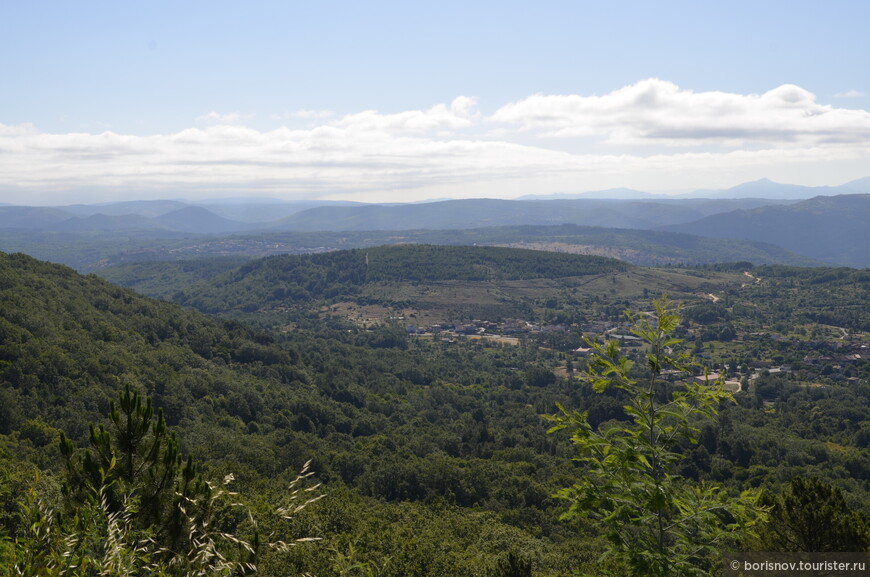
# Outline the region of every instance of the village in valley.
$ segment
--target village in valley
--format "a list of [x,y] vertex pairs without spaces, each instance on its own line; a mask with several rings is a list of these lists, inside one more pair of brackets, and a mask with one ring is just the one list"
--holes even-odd
[[[723,382],[726,390],[735,393],[747,390],[759,377],[779,376],[801,386],[823,387],[835,384],[860,383],[863,365],[870,359],[870,335],[830,326],[817,326],[803,338],[770,330],[747,331],[728,326],[710,326],[685,318],[678,328],[678,334],[692,349],[700,365],[694,378],[703,383]],[[368,318],[365,326],[391,325],[416,338],[437,340],[446,344],[468,341],[478,341],[488,346],[537,346],[562,352],[571,370],[567,371],[560,367],[554,371],[561,376],[574,375],[574,368],[582,367],[591,351],[586,339],[593,341],[618,340],[621,349],[629,351],[641,348],[641,339],[631,332],[631,323],[626,320],[590,320],[580,323],[563,323],[549,324],[534,320],[510,318],[496,320],[466,319],[424,325],[417,320],[427,316],[411,309],[397,311],[383,308],[383,319]],[[707,375],[703,373],[700,366],[708,367]],[[352,306],[346,311],[359,309]],[[371,305],[366,310],[373,313]]]

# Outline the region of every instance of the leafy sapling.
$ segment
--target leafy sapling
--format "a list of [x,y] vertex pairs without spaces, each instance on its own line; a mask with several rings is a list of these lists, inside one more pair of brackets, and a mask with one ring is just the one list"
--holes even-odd
[[[680,321],[679,308],[665,297],[654,301],[653,315],[629,315],[633,334],[644,342],[645,368],[638,367],[621,352],[617,341],[611,340],[604,344],[585,339],[592,352],[584,378],[598,394],[612,388],[624,392],[626,421],[604,423],[597,428],[588,423],[587,414],[559,407],[561,413],[553,417],[556,424],[550,431],[569,430],[578,454],[573,458],[584,466],[579,482],[557,493],[571,504],[563,517],[589,519],[601,525],[613,558],[624,565],[623,571],[635,576],[658,577],[709,574],[723,548],[753,524],[759,512],[755,505],[756,496],[746,493],[735,499],[715,485],[691,483],[674,472],[684,456],[677,451],[679,442],[695,443],[699,423],[717,418],[719,404],[734,398],[723,390],[723,382],[701,383],[691,379],[692,370],[697,367],[686,354],[676,352],[682,341],[674,336]],[[687,377],[675,385],[662,378],[666,374]]]

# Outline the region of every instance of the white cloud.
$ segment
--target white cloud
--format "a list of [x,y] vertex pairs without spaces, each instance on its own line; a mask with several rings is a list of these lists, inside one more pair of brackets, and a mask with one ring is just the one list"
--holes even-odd
[[16,125],[6,125],[0,124],[0,138],[21,137],[31,134],[35,134],[39,132],[33,124],[27,123],[26,124]]
[[861,98],[865,96],[864,93],[857,90],[848,90],[848,91],[840,93],[834,95],[835,98]]
[[311,126],[263,131],[244,126],[242,115],[208,113],[197,126],[169,134],[143,136],[108,133],[45,134],[31,125],[0,126],[0,190],[29,190],[28,203],[51,191],[87,188],[153,190],[155,196],[215,196],[215,192],[353,198],[361,200],[415,200],[435,196],[511,196],[517,194],[574,191],[621,186],[652,189],[728,186],[763,177],[794,182],[801,176],[822,181],[800,180],[805,184],[829,184],[869,175],[870,153],[870,113],[818,104],[814,95],[797,86],[786,85],[762,94],[694,93],[660,80],[646,80],[602,96],[533,96],[505,106],[489,117],[480,114],[475,98],[461,96],[446,104],[389,114],[369,110],[341,117],[310,115]]
[[461,96],[453,100],[450,105],[440,104],[434,106],[428,110],[407,111],[393,114],[382,114],[371,110],[345,116],[335,124],[353,131],[370,132],[424,133],[433,131],[458,130],[472,126],[479,117],[476,100],[472,98]]
[[832,140],[858,142],[870,138],[870,112],[840,108],[819,104],[813,94],[797,86],[784,85],[764,93],[745,95],[721,92],[696,92],[681,89],[673,83],[657,79],[648,79],[601,96],[561,95],[536,95],[502,107],[493,116],[494,121],[517,126],[547,137],[598,137],[614,144],[653,144],[671,146],[711,144],[733,147],[748,143],[819,144]]
[[215,111],[212,111],[200,116],[196,119],[198,123],[209,125],[235,125],[240,124],[247,118],[241,114],[236,112],[230,113],[219,113]]

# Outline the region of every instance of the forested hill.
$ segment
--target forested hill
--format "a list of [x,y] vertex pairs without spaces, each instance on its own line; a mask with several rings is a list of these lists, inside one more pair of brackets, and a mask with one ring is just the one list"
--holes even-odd
[[[368,283],[389,282],[482,281],[577,277],[625,271],[633,266],[612,258],[486,246],[475,247],[420,245],[395,245],[308,255],[281,255],[257,260],[222,275],[211,277],[209,268],[204,270],[207,279],[174,296],[174,300],[207,312],[235,309],[254,310],[267,305],[290,304],[321,298],[331,299],[358,294],[359,287]],[[196,295],[188,301],[185,295]]]
[[227,394],[240,394],[254,385],[251,377],[226,368],[228,364],[243,367],[250,362],[282,363],[285,369],[284,380],[292,380],[295,361],[289,351],[270,346],[267,339],[240,325],[220,322],[168,303],[152,300],[93,276],[82,276],[66,267],[39,261],[25,255],[0,253],[0,385],[0,434],[8,433],[26,420],[39,416],[77,440],[86,438],[88,422],[103,418],[110,400],[128,383],[154,396],[157,404],[165,409],[169,422],[176,423],[193,413],[192,401],[217,386]]
[[448,280],[517,280],[537,278],[558,278],[596,274],[625,270],[629,265],[609,258],[486,246],[442,246],[413,244],[385,246],[305,256],[276,256],[243,266],[232,276],[236,279],[252,274],[262,274],[267,271],[282,271],[290,277],[324,273],[328,278],[351,283],[387,281],[405,281],[418,282]]

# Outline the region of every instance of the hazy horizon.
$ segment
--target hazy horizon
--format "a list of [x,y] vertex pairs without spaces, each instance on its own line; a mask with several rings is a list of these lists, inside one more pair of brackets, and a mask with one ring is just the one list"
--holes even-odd
[[[856,181],[870,180],[869,176],[841,183],[821,185],[817,187],[810,187],[797,183],[781,183],[765,178],[736,185],[727,189],[702,188],[689,190],[671,191],[656,191],[622,188],[588,190],[577,192],[561,192],[538,194],[530,194],[499,198],[486,196],[455,198],[448,197],[401,201],[384,201],[353,199],[282,198],[278,196],[235,196],[191,198],[162,196],[152,196],[153,191],[126,190],[123,198],[115,198],[111,200],[85,201],[77,201],[60,203],[42,202],[12,202],[0,201],[0,206],[39,207],[58,207],[81,205],[94,206],[144,202],[176,202],[191,205],[226,205],[299,203],[322,204],[422,204],[456,200],[478,200],[487,199],[510,200],[547,200],[563,198],[568,199],[576,198],[625,200],[664,199],[682,200],[708,198],[702,193],[709,192],[726,192],[730,190],[758,184],[762,185],[769,184],[774,186],[808,188],[812,194],[791,197],[790,200],[798,201],[815,195],[824,196],[832,194],[867,194],[864,188],[851,192],[837,189]],[[725,194],[709,198],[766,198],[762,195],[731,196]],[[772,200],[785,198],[772,193],[768,198]],[[621,193],[637,192],[637,196]]]

